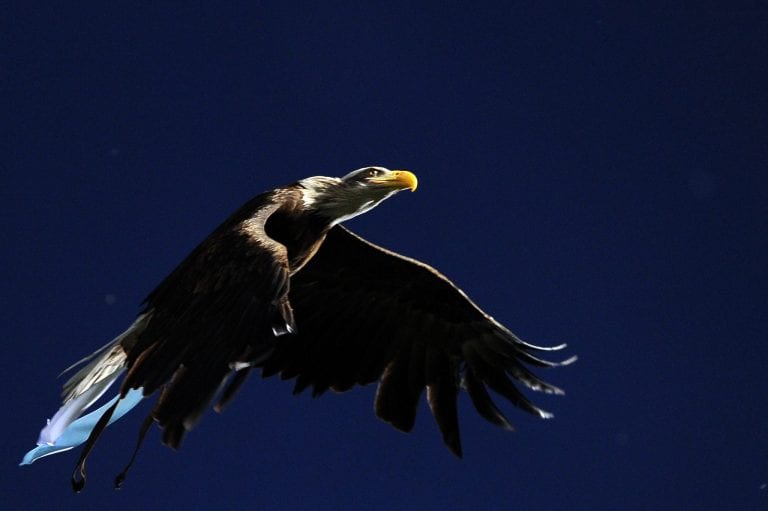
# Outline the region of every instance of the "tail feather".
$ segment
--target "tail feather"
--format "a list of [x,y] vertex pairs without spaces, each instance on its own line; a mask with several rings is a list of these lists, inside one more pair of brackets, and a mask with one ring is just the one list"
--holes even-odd
[[74,398],[67,401],[56,413],[52,418],[47,421],[47,425],[42,429],[37,443],[40,445],[46,444],[51,445],[55,445],[57,440],[68,426],[82,415],[98,398],[102,396],[111,385],[120,375],[125,369],[120,369],[115,371],[107,378],[103,378],[95,383],[89,388]]
[[139,316],[128,329],[105,346],[76,364],[88,362],[64,384],[62,393],[63,403],[61,407],[41,431],[36,448],[27,453],[21,464],[29,464],[43,456],[70,449],[83,443],[106,410],[120,400],[109,423],[114,422],[137,404],[142,398],[142,389],[134,389],[121,399],[118,394],[107,404],[83,417],[84,412],[95,403],[124,372],[126,363],[126,349],[130,349],[146,326],[151,316],[147,313]]
[[90,362],[73,375],[63,386],[62,396],[64,403],[76,398],[101,381],[111,378],[115,372],[120,371],[124,368],[126,359],[126,348],[130,348],[136,341],[141,333],[145,328],[151,317],[148,312],[139,316],[128,329],[104,346],[92,354],[66,369],[64,373],[80,364],[90,360]]
[[[119,393],[100,408],[72,422],[61,434],[53,445],[44,443],[29,451],[21,461],[20,465],[28,465],[43,457],[72,449],[84,443],[87,439],[101,417],[119,398]],[[120,401],[108,423],[111,424],[119,419],[139,403],[143,398],[143,390],[139,388],[130,390]]]

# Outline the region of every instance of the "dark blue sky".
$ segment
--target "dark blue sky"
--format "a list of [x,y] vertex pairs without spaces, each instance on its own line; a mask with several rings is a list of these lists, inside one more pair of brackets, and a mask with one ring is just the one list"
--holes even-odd
[[[235,2],[208,8],[184,2],[113,2],[74,10],[69,2],[48,2],[46,6],[6,7],[2,32],[1,253],[3,351],[0,375],[4,413],[0,471],[0,500],[6,509],[151,509],[160,507],[250,509],[764,509],[768,503],[767,378],[768,332],[768,7],[763,3],[700,3],[695,7],[612,7],[612,3],[469,3]],[[132,413],[104,434],[89,462],[89,486],[78,496],[68,489],[76,452],[59,455],[20,469],[16,465],[58,403],[59,371],[130,325],[144,296],[213,228],[250,195],[312,174],[339,175],[368,164],[412,169],[421,179],[417,194],[402,194],[348,226],[373,241],[438,266],[485,309],[521,336],[539,344],[568,342],[579,363],[544,375],[567,391],[566,397],[534,396],[556,419],[543,422],[508,409],[518,431],[507,434],[478,417],[466,398],[459,401],[465,460],[455,460],[444,447],[426,406],[421,407],[414,433],[406,436],[374,418],[372,387],[320,398],[292,397],[290,383],[253,377],[224,415],[209,413],[176,454],[160,445],[158,431],[152,433],[122,491],[114,492],[111,481],[127,460],[144,413]]]

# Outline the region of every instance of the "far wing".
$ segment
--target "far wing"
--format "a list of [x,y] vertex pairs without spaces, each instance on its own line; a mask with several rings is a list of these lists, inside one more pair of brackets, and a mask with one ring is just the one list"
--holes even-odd
[[298,334],[282,337],[263,367],[264,376],[280,373],[283,379],[296,378],[294,393],[312,385],[316,396],[328,389],[344,392],[356,384],[364,385],[379,380],[374,410],[381,419],[404,431],[412,430],[420,396],[426,387],[428,402],[447,446],[458,456],[462,455],[457,410],[457,399],[460,386],[464,385],[479,414],[493,423],[511,429],[511,425],[489,396],[488,387],[517,406],[542,418],[551,416],[531,403],[519,390],[514,381],[531,389],[560,394],[559,389],[539,379],[525,365],[549,367],[561,364],[541,360],[532,353],[560,349],[564,347],[542,348],[525,343],[477,307],[466,295],[435,269],[372,244],[339,225],[331,230],[315,256],[291,281],[290,297],[298,328]]

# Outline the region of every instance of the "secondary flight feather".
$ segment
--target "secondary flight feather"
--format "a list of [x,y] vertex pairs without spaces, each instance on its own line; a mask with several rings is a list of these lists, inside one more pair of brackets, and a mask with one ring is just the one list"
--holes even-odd
[[[459,390],[464,387],[481,417],[510,430],[511,424],[491,398],[488,388],[523,410],[543,418],[551,417],[522,394],[518,386],[554,394],[563,392],[532,373],[528,366],[544,368],[567,364],[576,357],[560,362],[545,361],[537,353],[562,349],[564,345],[543,348],[525,342],[480,309],[441,273],[425,264],[374,245],[338,224],[368,211],[400,191],[417,189],[417,176],[407,171],[365,166],[341,178],[315,176],[260,194],[243,205],[212,233],[148,296],[138,317],[124,333],[81,362],[85,365],[63,385],[62,406],[42,430],[36,448],[25,455],[22,464],[85,444],[71,480],[77,492],[85,485],[85,462],[103,429],[145,398],[159,394],[141,428],[136,451],[153,423],[162,428],[162,442],[176,449],[212,402],[220,412],[255,368],[265,377],[274,375],[295,380],[294,394],[310,387],[315,397],[329,389],[339,392],[378,381],[374,412],[401,431],[411,431],[423,392],[446,445],[456,456],[462,456],[457,407]],[[95,411],[85,414],[117,380],[120,388],[113,398]],[[115,481],[119,487],[128,468]]]

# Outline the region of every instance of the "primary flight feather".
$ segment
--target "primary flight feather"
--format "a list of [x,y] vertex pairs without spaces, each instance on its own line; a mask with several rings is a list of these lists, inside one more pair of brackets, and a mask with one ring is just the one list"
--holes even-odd
[[[139,317],[125,332],[82,362],[86,364],[63,385],[63,405],[41,432],[37,447],[25,455],[22,465],[85,443],[73,476],[73,487],[79,491],[85,483],[85,461],[102,430],[156,390],[160,395],[141,429],[139,444],[152,423],[160,425],[163,442],[175,449],[215,398],[218,412],[230,401],[253,369],[260,369],[264,377],[278,374],[284,379],[295,379],[295,394],[311,386],[315,396],[329,389],[339,392],[378,381],[374,410],[379,417],[402,431],[411,431],[423,391],[446,444],[455,455],[462,456],[457,409],[458,392],[464,387],[481,417],[511,430],[510,423],[490,397],[489,388],[516,406],[542,418],[551,416],[528,400],[515,383],[547,393],[563,393],[534,375],[527,366],[548,367],[567,364],[576,357],[557,363],[541,359],[534,353],[564,348],[529,345],[481,310],[463,292],[432,267],[369,243],[338,224],[370,210],[400,190],[416,190],[417,178],[410,172],[367,166],[340,178],[316,176],[258,195],[242,206],[210,235],[147,297]],[[83,415],[121,376],[119,393],[99,409]]]

